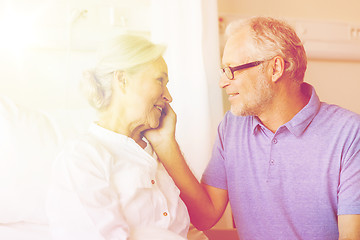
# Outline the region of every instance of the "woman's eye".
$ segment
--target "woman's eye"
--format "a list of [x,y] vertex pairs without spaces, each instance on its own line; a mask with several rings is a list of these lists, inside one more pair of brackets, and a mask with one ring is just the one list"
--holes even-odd
[[157,78],[158,81],[162,84],[164,79],[162,78]]

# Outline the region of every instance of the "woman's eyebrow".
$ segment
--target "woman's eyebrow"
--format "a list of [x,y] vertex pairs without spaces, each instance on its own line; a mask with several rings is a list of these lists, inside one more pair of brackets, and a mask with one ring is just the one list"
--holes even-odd
[[169,81],[168,74],[166,72],[162,72],[162,76],[163,74],[167,80],[168,83]]

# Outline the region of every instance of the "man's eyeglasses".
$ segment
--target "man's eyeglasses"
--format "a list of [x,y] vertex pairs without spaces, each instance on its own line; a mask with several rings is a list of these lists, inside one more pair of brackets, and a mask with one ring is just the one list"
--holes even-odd
[[222,72],[225,73],[226,77],[230,80],[233,80],[234,78],[234,72],[240,70],[257,66],[264,62],[265,61],[256,61],[248,63],[233,67],[226,67],[222,68]]

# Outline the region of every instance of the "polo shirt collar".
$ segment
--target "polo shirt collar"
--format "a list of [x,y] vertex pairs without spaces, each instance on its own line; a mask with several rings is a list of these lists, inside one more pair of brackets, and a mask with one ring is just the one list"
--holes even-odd
[[263,126],[263,125],[257,116],[251,116],[252,120],[252,131],[255,136],[256,131],[260,130],[261,126]]
[[[303,83],[303,87],[307,89],[311,88],[311,96],[309,101],[305,107],[301,110],[288,122],[283,125],[284,126],[293,134],[297,137],[300,136],[311,122],[318,112],[320,108],[320,101],[313,86],[309,84],[305,83]],[[252,118],[252,126],[253,134],[255,134],[263,125],[257,116],[251,116]]]
[[285,125],[291,133],[298,137],[299,136],[303,133],[308,126],[317,114],[319,112],[320,106],[321,104],[319,99],[313,86],[309,85],[311,84],[304,83],[304,87],[309,88],[311,88],[311,96],[309,101],[307,105],[301,110],[288,122]]

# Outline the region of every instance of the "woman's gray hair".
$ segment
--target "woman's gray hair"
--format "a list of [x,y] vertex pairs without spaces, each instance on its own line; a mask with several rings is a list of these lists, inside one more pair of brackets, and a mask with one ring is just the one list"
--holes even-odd
[[121,35],[106,42],[98,49],[98,60],[94,69],[88,70],[83,72],[83,78],[80,84],[80,87],[82,91],[87,98],[91,106],[98,110],[105,109],[110,103],[112,92],[112,81],[114,77],[114,73],[117,71],[122,71],[133,72],[143,65],[153,61],[162,56],[165,50],[165,46],[152,43],[144,37],[133,35]]
[[226,31],[226,35],[232,35],[245,27],[249,27],[250,31],[250,51],[255,55],[251,56],[256,60],[269,59],[276,56],[281,56],[286,62],[285,74],[299,83],[303,82],[305,73],[307,66],[307,57],[302,43],[295,31],[293,27],[286,23],[286,22],[269,17],[254,17],[244,20],[236,21],[230,24]]

